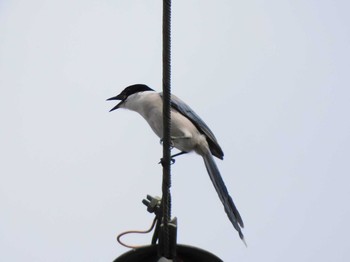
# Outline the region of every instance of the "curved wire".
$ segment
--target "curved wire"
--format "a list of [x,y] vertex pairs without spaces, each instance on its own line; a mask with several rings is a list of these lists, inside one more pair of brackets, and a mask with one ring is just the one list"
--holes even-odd
[[148,233],[152,231],[156,223],[157,219],[157,217],[155,217],[150,228],[149,229],[144,231],[136,230],[131,230],[120,233],[117,237],[117,241],[122,245],[125,247],[134,249],[142,247],[142,245],[138,246],[129,245],[124,243],[121,241],[121,237],[128,234],[136,234],[134,233],[140,234],[144,234]]

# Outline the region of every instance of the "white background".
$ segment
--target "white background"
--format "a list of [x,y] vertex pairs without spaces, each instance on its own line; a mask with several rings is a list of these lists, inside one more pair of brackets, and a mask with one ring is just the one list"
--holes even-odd
[[[227,261],[267,261],[271,262],[350,261],[349,241],[350,197],[349,183],[350,99],[349,79],[350,41],[349,2],[338,0],[212,1],[173,1],[172,50],[172,91],[192,106],[215,133],[225,153],[225,161],[217,161],[225,181],[243,217],[248,248],[244,246],[226,216],[208,177],[201,159],[194,154],[179,157],[173,167],[173,214],[179,218],[178,242],[206,249]],[[129,229],[147,229],[153,218],[141,203],[146,194],[161,195],[161,167],[157,164],[162,152],[159,141],[142,118],[135,113],[122,110],[107,113],[116,103],[104,101],[130,84],[145,83],[157,90],[161,89],[161,28],[162,6],[159,0],[71,0],[49,1],[1,0],[0,5],[0,180],[0,260],[42,262],[111,261],[128,250],[115,242],[116,234]],[[150,244],[151,235],[125,237],[129,244]]]

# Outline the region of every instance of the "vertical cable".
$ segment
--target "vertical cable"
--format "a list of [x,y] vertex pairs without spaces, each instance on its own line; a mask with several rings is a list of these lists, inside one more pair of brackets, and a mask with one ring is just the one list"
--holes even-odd
[[163,165],[162,202],[163,223],[164,225],[161,238],[163,242],[161,244],[164,249],[162,255],[168,258],[171,258],[171,248],[169,228],[169,224],[171,217],[171,193],[170,195],[171,179],[171,139],[170,135],[171,127],[171,116],[170,111],[171,89],[171,0],[163,0],[163,159],[162,163]]

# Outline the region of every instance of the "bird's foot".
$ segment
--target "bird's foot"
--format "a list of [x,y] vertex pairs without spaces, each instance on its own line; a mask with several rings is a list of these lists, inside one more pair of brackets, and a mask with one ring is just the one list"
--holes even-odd
[[[160,162],[157,163],[160,164],[164,167],[165,162],[163,157],[162,159],[161,157]],[[170,165],[174,164],[175,163],[175,159],[171,158],[170,161]]]
[[[173,149],[174,147],[173,139],[171,137],[170,144],[170,149]],[[164,140],[162,137],[160,140],[160,144],[162,145]]]
[[[180,152],[175,154],[171,156],[170,165],[171,163],[171,165],[175,163],[175,159],[174,158],[181,155],[188,153],[184,151],[182,151]],[[162,164],[162,166],[164,162],[163,158],[161,158],[159,163],[157,164]]]

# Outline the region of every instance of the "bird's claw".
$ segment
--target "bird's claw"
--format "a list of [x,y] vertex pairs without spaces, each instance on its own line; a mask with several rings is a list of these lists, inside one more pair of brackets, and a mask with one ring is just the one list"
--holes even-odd
[[[174,147],[174,145],[172,139],[170,141],[170,149],[173,149]],[[162,145],[164,140],[162,137],[160,140],[160,144]]]
[[[173,165],[175,163],[175,159],[173,158],[171,158],[170,161],[170,165]],[[159,163],[157,164],[162,164],[163,167],[164,165],[164,160],[165,159],[161,158]]]

